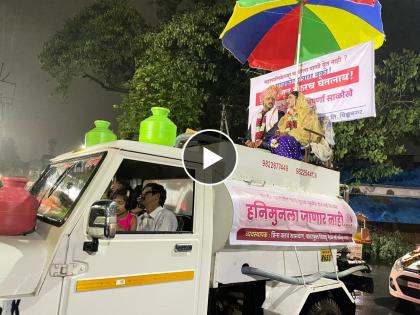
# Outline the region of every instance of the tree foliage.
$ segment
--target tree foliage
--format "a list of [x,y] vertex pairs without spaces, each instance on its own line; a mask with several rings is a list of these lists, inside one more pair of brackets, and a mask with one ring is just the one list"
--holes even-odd
[[170,118],[175,122],[180,133],[187,127],[204,129],[218,126],[220,119],[220,103],[230,105],[228,114],[230,118],[231,129],[235,135],[243,134],[246,127],[249,80],[247,73],[241,70],[241,65],[222,47],[221,42],[218,38],[230,14],[230,8],[223,5],[218,5],[210,7],[201,6],[191,11],[181,15],[177,15],[158,32],[149,34],[144,38],[146,50],[138,61],[138,67],[131,82],[129,94],[125,96],[121,104],[116,106],[120,110],[119,121],[120,134],[124,137],[132,137],[138,130],[140,121],[150,115],[150,107],[155,106],[162,106],[171,109]]
[[73,79],[80,77],[91,79],[106,90],[121,92],[126,92],[125,83],[132,78],[135,68],[135,58],[142,52],[142,43],[141,38],[146,28],[146,24],[138,11],[129,5],[126,0],[100,0],[92,5],[85,7],[74,17],[66,20],[64,27],[45,43],[39,57],[43,69],[47,71],[58,82],[57,91],[65,94]]
[[180,0],[152,0],[150,1],[158,6],[157,15],[161,23],[166,21],[175,15],[179,13],[184,13],[194,7],[194,5],[200,4],[208,6],[212,6],[218,3],[229,3],[232,8],[235,2],[234,0],[192,0],[188,1]]
[[361,180],[376,181],[382,178],[397,174],[400,170],[392,158],[405,152],[405,141],[420,134],[420,81],[419,77],[420,55],[411,51],[404,50],[402,54],[391,53],[389,57],[376,67],[375,101],[377,117],[335,124],[334,129],[336,133],[335,159],[343,169],[350,167],[353,179],[357,181]]
[[372,262],[387,264],[393,263],[395,260],[409,252],[414,248],[414,244],[412,244],[403,238],[403,235],[398,231],[391,233],[377,228],[371,229],[371,243],[364,245],[363,249],[364,255],[367,254],[364,258]]
[[[148,28],[139,13],[124,0],[99,0],[94,4],[85,8],[73,18],[67,20],[63,28],[46,42],[39,57],[43,68],[51,74],[58,82],[57,90],[65,93],[74,78],[81,77],[89,78],[108,90],[126,92],[121,103],[114,106],[120,111],[118,117],[120,133],[124,138],[135,138],[141,120],[150,115],[150,107],[163,106],[171,109],[170,118],[177,124],[179,133],[187,127],[198,129],[219,128],[221,104],[229,105],[228,113],[231,135],[235,138],[245,133],[246,127],[250,71],[247,66],[242,67],[222,46],[219,36],[231,14],[232,0],[152,0],[158,7],[158,14],[161,23],[154,29]],[[394,163],[394,157],[405,152],[404,144],[407,139],[420,136],[419,120],[420,116],[418,68],[420,63],[419,54],[405,50],[402,54],[392,54],[376,67],[376,101],[377,117],[334,124],[336,134],[335,161],[341,170],[350,170],[354,181],[375,181],[399,172],[398,164]]]

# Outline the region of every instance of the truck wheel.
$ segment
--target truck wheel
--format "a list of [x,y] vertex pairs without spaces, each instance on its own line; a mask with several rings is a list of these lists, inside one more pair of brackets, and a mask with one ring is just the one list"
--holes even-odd
[[333,299],[329,298],[325,298],[315,302],[310,306],[308,310],[307,315],[342,315],[342,313],[338,305]]

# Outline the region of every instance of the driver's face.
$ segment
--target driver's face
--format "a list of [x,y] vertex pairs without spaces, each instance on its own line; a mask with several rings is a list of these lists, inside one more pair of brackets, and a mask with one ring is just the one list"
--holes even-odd
[[158,194],[154,195],[153,194],[152,190],[150,187],[146,187],[142,192],[138,200],[139,205],[143,207],[146,207],[151,204]]

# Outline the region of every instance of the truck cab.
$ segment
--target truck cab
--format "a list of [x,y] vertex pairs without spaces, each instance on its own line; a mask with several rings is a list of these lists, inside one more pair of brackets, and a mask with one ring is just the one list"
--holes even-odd
[[[339,173],[322,167],[273,155],[263,150],[236,146],[239,158],[233,175],[225,182],[215,186],[201,185],[190,178],[183,168],[182,149],[124,140],[118,140],[55,157],[30,190],[39,202],[36,227],[33,233],[16,236],[0,236],[0,314],[154,314],[227,314],[239,311],[245,314],[302,314],[315,310],[322,302],[338,314],[354,314],[355,307],[353,298],[339,278],[334,256],[337,249],[350,242],[356,230],[357,221],[353,211],[339,196]],[[115,214],[105,196],[111,182],[116,173],[128,179],[133,188],[153,182],[163,185],[168,193],[165,207],[176,215],[178,223],[177,231],[115,231]],[[282,199],[316,207],[335,207],[347,223],[347,233],[329,233],[321,229],[311,234],[289,232],[291,227],[280,222],[269,221],[267,213],[264,222],[274,228],[267,233],[260,225],[245,227],[237,215],[242,211],[245,217],[253,213],[259,216],[254,202],[254,213],[246,200],[265,201],[267,210],[269,200],[281,205]],[[307,228],[314,223],[307,218],[310,214],[305,212]]]

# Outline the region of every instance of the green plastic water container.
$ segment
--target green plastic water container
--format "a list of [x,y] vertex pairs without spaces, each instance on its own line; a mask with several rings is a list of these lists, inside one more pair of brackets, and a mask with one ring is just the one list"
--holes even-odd
[[89,131],[85,134],[85,146],[87,147],[102,143],[104,143],[117,140],[117,136],[109,129],[110,123],[109,121],[101,120],[98,120],[94,121],[95,126],[96,127]]
[[151,110],[153,115],[141,121],[139,131],[139,141],[142,142],[157,144],[169,146],[175,146],[176,142],[176,137],[177,127],[168,117],[170,110],[166,108],[162,107],[152,107]]

